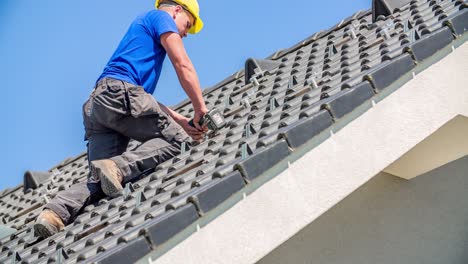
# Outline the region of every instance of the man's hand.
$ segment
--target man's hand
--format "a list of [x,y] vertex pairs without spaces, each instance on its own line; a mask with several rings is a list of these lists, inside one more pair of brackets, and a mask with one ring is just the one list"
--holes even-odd
[[189,123],[190,119],[189,119],[166,106],[161,103],[159,103],[160,108],[166,113],[172,117],[187,133],[193,139],[197,141],[201,141],[203,139],[204,135],[208,130],[208,128],[204,125],[200,127],[199,122],[200,118],[209,111],[205,108],[200,111],[195,111],[195,116],[198,116],[198,119],[196,123],[194,117],[194,124],[196,127],[191,126]]
[[190,119],[184,117],[177,120],[177,122],[187,133],[192,139],[199,142],[202,141],[207,130],[200,130],[195,127],[191,126],[189,123]]
[[206,125],[200,126],[200,120],[208,111],[208,109],[206,107],[199,110],[200,111],[195,111],[195,116],[194,114],[193,122],[195,126],[195,128],[199,130],[199,131],[203,131],[205,134],[208,130],[208,129]]

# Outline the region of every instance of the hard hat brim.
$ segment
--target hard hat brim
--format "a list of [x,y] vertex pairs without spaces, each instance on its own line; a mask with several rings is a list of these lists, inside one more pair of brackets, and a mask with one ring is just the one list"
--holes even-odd
[[204,25],[204,24],[200,17],[196,17],[196,20],[194,25],[189,29],[188,33],[192,34],[196,34],[201,31]]

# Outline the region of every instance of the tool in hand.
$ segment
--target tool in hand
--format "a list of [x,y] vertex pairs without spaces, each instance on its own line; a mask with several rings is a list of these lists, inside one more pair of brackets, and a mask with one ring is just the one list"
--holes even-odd
[[[199,123],[200,126],[206,125],[208,129],[214,131],[215,133],[226,125],[226,123],[224,117],[220,111],[216,109],[213,109],[207,112],[200,120]],[[194,127],[193,119],[189,121],[189,124]]]

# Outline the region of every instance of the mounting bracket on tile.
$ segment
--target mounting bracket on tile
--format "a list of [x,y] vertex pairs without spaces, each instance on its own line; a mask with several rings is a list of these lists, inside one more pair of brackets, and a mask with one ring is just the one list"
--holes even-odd
[[251,105],[248,99],[247,98],[243,98],[245,99],[242,99],[240,103],[243,108],[250,108],[251,106]]
[[231,95],[228,95],[225,100],[225,108],[227,108],[234,104],[234,100],[233,102]]
[[127,199],[131,193],[133,193],[135,190],[132,183],[127,183],[124,188],[122,193],[123,195],[124,200],[128,200]]
[[387,40],[391,39],[391,36],[388,30],[388,27],[387,29],[386,27],[382,29],[383,35],[386,41]]
[[56,253],[56,263],[65,263],[64,259],[65,260],[68,259],[68,255],[63,248],[60,248]]
[[55,167],[52,171],[52,176],[57,176],[61,174],[61,172],[56,168]]
[[275,109],[280,106],[278,102],[275,97],[271,97],[269,100],[269,104],[267,110],[268,111],[274,110]]
[[243,134],[244,137],[250,137],[252,135],[257,133],[257,132],[253,126],[252,123],[248,122],[245,126]]
[[181,153],[186,153],[184,152],[188,151],[188,147],[187,142],[182,142],[181,145]]
[[147,200],[147,199],[142,191],[139,191],[136,197],[135,207],[138,208],[141,204],[143,202]]
[[420,39],[420,37],[417,31],[415,30],[417,29],[413,29],[408,32],[409,35],[408,36],[410,43],[414,43],[415,41]]
[[332,58],[336,53],[337,55],[338,51],[335,45],[333,43],[332,45],[327,47],[326,52],[327,58]]
[[43,195],[42,197],[44,204],[45,204],[49,203],[49,199],[47,195]]
[[350,31],[350,35],[351,39],[356,39],[357,37],[357,35],[353,27],[352,29],[351,27]]
[[312,77],[306,80],[306,85],[312,87],[314,89],[318,88],[318,85],[314,77]]
[[11,263],[19,263],[20,260],[21,262],[21,258],[18,252],[15,251],[11,256]]
[[252,155],[253,153],[252,149],[250,147],[247,143],[243,143],[241,146],[241,156],[242,160],[243,160]]
[[298,83],[297,79],[295,75],[292,75],[289,80],[288,83],[288,89],[293,89]]
[[404,32],[408,32],[409,30],[413,29],[413,26],[410,20],[406,20],[403,25],[403,30]]
[[253,75],[250,79],[250,82],[252,82],[254,86],[254,87],[258,87],[260,85],[259,82],[256,77],[257,77],[257,75]]

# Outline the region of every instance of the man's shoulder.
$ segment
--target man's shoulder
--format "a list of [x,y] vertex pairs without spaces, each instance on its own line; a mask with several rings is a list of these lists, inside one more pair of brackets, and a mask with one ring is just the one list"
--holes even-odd
[[144,27],[151,36],[159,38],[160,35],[166,32],[170,31],[174,32],[178,32],[177,27],[174,20],[168,12],[160,10],[151,10],[141,15],[134,23],[138,24]]
[[166,19],[170,19],[171,17],[167,12],[160,10],[154,9],[156,10],[153,10],[147,11],[139,16],[138,17],[137,19],[148,19],[153,20]]

